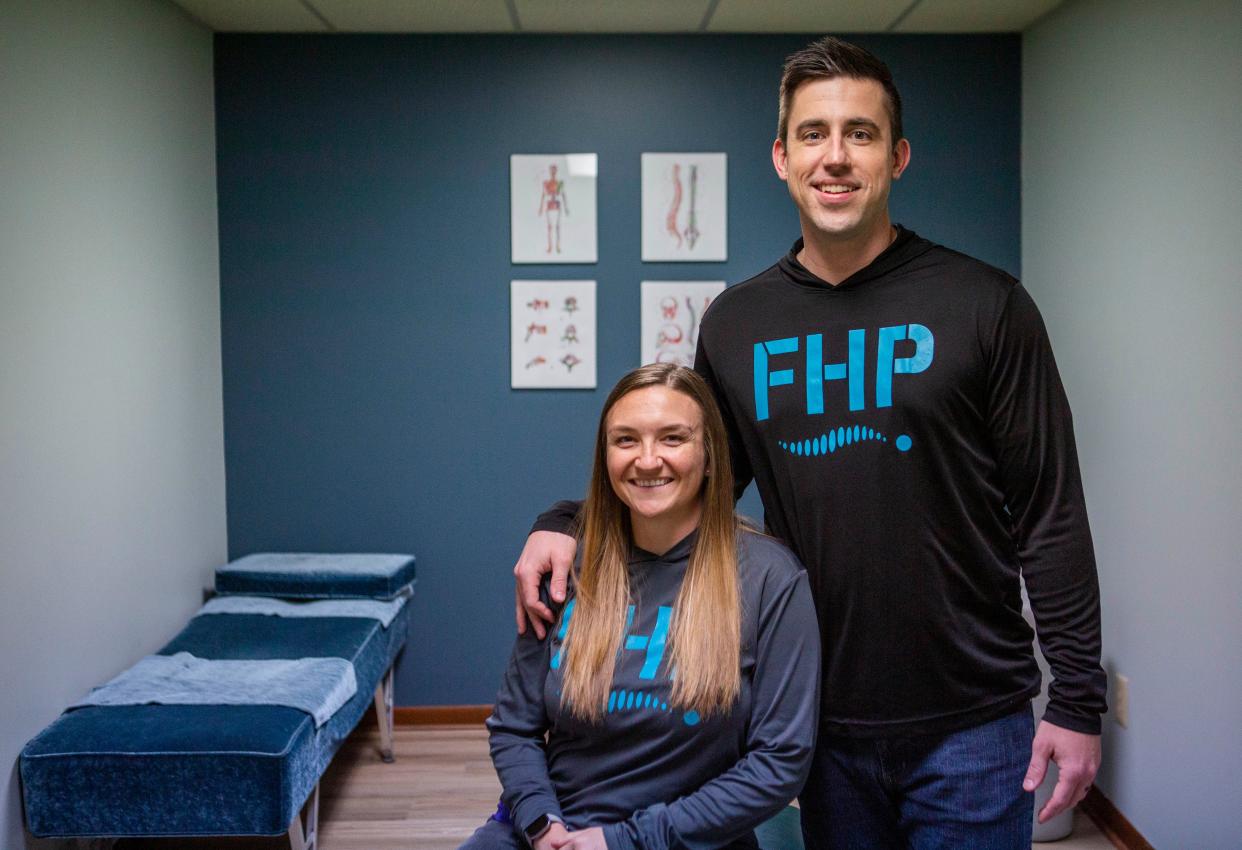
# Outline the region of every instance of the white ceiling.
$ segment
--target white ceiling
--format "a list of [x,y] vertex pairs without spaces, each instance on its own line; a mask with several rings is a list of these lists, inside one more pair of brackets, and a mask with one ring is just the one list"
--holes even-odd
[[220,32],[383,32],[406,33],[459,32],[516,33],[659,33],[896,32],[900,33],[1003,32],[1023,30],[1063,0],[171,0],[195,18]]

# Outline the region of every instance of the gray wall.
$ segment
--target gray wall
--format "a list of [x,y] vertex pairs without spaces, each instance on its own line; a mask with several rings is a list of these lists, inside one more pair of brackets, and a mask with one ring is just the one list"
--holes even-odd
[[20,848],[22,830],[16,760],[23,743],[56,717],[66,703],[158,647],[187,620],[212,569],[226,555],[211,34],[169,4],[150,0],[4,1],[0,10],[0,468],[0,846]]
[[1024,34],[1022,262],[1025,280],[1044,311],[1072,403],[1101,574],[1106,668],[1130,677],[1130,726],[1124,729],[1106,720],[1105,762],[1097,785],[1156,847],[1238,847],[1242,751],[1242,583],[1237,542],[1242,502],[1242,463],[1237,432],[1242,410],[1235,327],[1242,316],[1242,165],[1242,5],[1234,0],[1181,3],[1083,0],[1063,6]]

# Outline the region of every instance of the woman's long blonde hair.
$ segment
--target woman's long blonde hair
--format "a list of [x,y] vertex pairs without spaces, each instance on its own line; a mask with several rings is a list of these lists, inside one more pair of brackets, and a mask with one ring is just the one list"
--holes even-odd
[[675,604],[666,667],[675,673],[670,703],[705,716],[731,709],[740,689],[740,599],[732,474],[727,435],[719,409],[705,381],[691,369],[670,364],[653,364],[624,375],[606,399],[598,426],[591,480],[579,530],[580,561],[575,570],[575,601],[564,643],[563,701],[573,716],[592,722],[602,717],[612,683],[631,598],[627,562],[632,542],[629,510],[612,488],[607,467],[607,421],[614,404],[632,391],[661,385],[692,398],[701,412],[706,471],[698,536]]

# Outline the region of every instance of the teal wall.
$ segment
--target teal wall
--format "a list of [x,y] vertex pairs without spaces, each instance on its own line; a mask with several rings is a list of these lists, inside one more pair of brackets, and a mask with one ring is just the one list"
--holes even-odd
[[[490,703],[513,637],[511,569],[534,514],[554,499],[583,493],[595,420],[607,388],[639,361],[639,284],[642,279],[744,279],[773,263],[799,235],[795,211],[770,162],[781,61],[809,37],[275,36],[218,35],[215,43],[225,421],[230,555],[268,549],[412,551],[421,561],[411,645],[399,669],[397,700],[402,705]],[[859,37],[890,62],[902,86],[914,159],[894,196],[895,218],[920,232],[1018,272],[1020,39],[1005,36]],[[508,291],[511,278],[598,279],[599,390],[515,392],[509,388]],[[513,267],[509,261],[509,155],[519,153],[598,152],[598,264]],[[729,262],[703,264],[640,263],[639,162],[643,151],[725,151],[729,157]]]
[[[400,705],[492,702],[513,636],[512,568],[533,515],[552,500],[584,492],[595,420],[607,388],[638,362],[638,289],[643,278],[718,278],[736,283],[772,264],[797,236],[797,216],[770,163],[781,61],[808,37],[264,36],[216,36],[216,96],[220,191],[221,300],[231,557],[263,549],[411,551],[421,558],[414,633],[396,683]],[[894,218],[931,237],[1018,272],[1018,130],[1020,67],[1017,36],[858,37],[888,60],[903,88],[915,160],[894,196]],[[509,262],[509,153],[599,153],[599,264],[513,267]],[[641,263],[637,166],[644,150],[722,150],[729,155],[729,262]],[[599,390],[509,390],[508,281],[543,277],[599,280]]]

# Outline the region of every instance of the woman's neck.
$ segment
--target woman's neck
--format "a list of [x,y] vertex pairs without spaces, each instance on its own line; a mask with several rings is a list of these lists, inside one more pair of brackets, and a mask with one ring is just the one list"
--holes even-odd
[[644,550],[662,556],[698,527],[701,517],[701,504],[695,504],[685,512],[675,516],[644,517],[631,510],[631,528],[635,545]]

